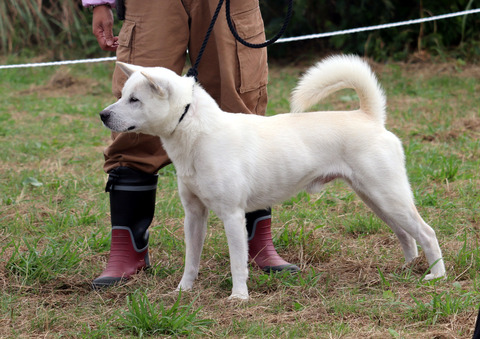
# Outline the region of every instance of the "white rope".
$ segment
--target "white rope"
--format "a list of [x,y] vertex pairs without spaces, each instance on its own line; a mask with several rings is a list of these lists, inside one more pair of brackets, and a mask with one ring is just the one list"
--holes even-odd
[[[430,17],[404,21],[395,23],[377,25],[359,28],[350,29],[332,32],[306,35],[295,37],[283,38],[276,41],[276,43],[282,43],[312,39],[322,38],[340,35],[351,34],[368,31],[386,29],[396,27],[423,23],[437,20],[441,20],[461,16],[480,13],[480,8],[468,10]],[[85,59],[77,60],[71,60],[50,62],[25,64],[7,65],[0,65],[0,69],[26,68],[35,67],[55,66],[86,63],[93,63],[109,61],[115,61],[117,57],[106,57],[104,58]]]
[[284,38],[277,40],[277,43],[281,43],[295,41],[328,37],[339,35],[350,34],[368,31],[384,29],[401,26],[417,24],[421,23],[426,22],[444,19],[471,14],[480,13],[480,8],[476,8],[478,9],[469,10],[453,13],[423,18],[394,23],[377,25],[368,27],[349,29],[340,31],[325,33],[314,34],[288,38]]
[[94,63],[108,61],[115,61],[117,57],[107,57],[103,58],[85,59],[75,60],[57,61],[53,62],[35,63],[26,64],[6,65],[0,65],[0,69],[24,68],[38,67],[53,66],[57,66],[74,64],[89,63]]

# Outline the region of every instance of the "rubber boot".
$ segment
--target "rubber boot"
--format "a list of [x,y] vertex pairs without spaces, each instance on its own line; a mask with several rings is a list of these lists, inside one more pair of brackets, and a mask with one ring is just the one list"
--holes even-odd
[[148,251],[148,228],[153,220],[158,176],[141,172],[125,167],[117,167],[110,172],[105,191],[110,193],[110,204],[112,229],[110,254],[106,268],[99,277],[92,282],[93,288],[108,287],[127,280],[139,271],[146,268],[150,265]]
[[474,332],[472,339],[480,339],[480,307],[478,313],[476,322]]
[[278,272],[283,271],[296,272],[301,271],[297,266],[289,263],[279,256],[273,245],[271,233],[271,209],[250,212],[246,214],[246,221],[248,234],[249,254],[250,260],[253,262],[265,272]]

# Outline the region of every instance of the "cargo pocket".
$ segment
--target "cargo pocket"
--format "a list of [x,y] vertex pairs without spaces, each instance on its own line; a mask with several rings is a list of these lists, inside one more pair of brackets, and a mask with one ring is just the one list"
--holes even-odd
[[[267,55],[266,48],[255,49],[247,47],[237,41],[236,43],[240,74],[240,81],[239,92],[243,93],[258,89],[266,85],[268,77],[267,62]],[[247,42],[256,44],[265,42],[264,26],[259,7],[239,14],[232,15],[232,20],[237,31],[240,37]]]
[[134,35],[135,21],[125,20],[120,31],[118,38],[119,47],[117,49],[117,59],[121,61],[126,62],[133,63],[132,56],[132,50]]
[[[116,51],[117,61],[129,63],[134,63],[133,56],[133,45],[135,22],[130,20],[125,20],[123,24],[118,37],[118,41],[119,45]],[[116,66],[113,74],[112,85],[112,92],[116,98],[120,98],[122,89],[127,77],[123,71],[122,71]]]

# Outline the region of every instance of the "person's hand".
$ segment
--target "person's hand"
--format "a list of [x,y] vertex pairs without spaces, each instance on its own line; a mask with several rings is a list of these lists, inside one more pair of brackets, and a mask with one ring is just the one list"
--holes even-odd
[[92,30],[97,40],[99,45],[103,50],[110,51],[115,51],[118,46],[118,37],[113,36],[113,26],[114,20],[112,10],[109,6],[105,5],[95,7],[93,10]]

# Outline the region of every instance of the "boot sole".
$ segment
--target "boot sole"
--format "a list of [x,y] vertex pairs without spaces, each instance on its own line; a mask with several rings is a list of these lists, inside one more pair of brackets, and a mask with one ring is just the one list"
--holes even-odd
[[274,273],[283,272],[296,273],[300,272],[300,268],[297,266],[293,264],[284,264],[286,265],[270,266],[266,266],[262,268],[263,271],[267,273]]

